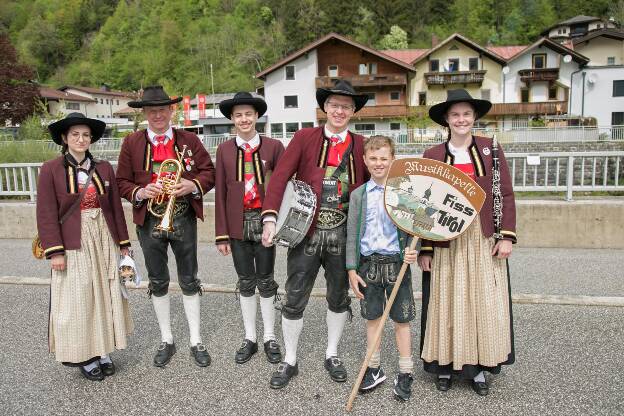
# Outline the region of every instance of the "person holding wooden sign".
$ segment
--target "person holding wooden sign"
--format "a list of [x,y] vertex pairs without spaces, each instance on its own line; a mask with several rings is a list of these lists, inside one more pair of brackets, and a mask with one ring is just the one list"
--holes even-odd
[[[452,375],[471,380],[473,390],[483,397],[490,391],[483,372],[498,374],[503,366],[515,362],[512,310],[509,279],[508,258],[516,241],[515,227],[516,217],[512,182],[504,155],[495,140],[471,135],[475,120],[484,116],[491,107],[490,101],[474,99],[463,89],[448,91],[447,100],[432,107],[429,112],[430,118],[439,124],[449,128],[448,141],[425,151],[423,157],[444,162],[459,169],[475,180],[486,193],[486,198],[480,214],[464,233],[452,241],[422,241],[417,264],[423,271],[421,331],[421,355],[425,371],[437,374],[436,387],[444,392],[450,388]],[[443,202],[450,211],[463,209],[451,199]],[[439,217],[438,222],[445,220]]]
[[[405,231],[397,229],[386,211],[384,203],[384,189],[389,169],[395,155],[394,143],[390,138],[383,136],[373,136],[364,142],[364,161],[371,175],[371,179],[351,193],[347,227],[347,242],[346,263],[350,285],[355,295],[360,301],[362,318],[366,319],[368,349],[374,342],[374,335],[381,321],[384,308],[396,281],[402,262],[415,263],[418,253],[407,246],[411,238]],[[399,356],[399,372],[394,382],[394,396],[403,402],[411,397],[411,391],[413,364],[411,343],[410,322],[415,318],[415,309],[411,279],[411,274],[408,269],[406,278],[402,280],[395,300],[390,310],[390,316],[395,323],[395,333]],[[386,379],[381,363],[379,342],[372,356],[362,382],[359,387],[360,392],[370,392]]]

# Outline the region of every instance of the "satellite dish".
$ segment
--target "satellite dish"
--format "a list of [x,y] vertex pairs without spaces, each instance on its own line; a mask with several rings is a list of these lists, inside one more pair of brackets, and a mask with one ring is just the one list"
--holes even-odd
[[588,84],[594,84],[597,80],[598,79],[597,74],[593,73],[591,73],[587,78],[587,79]]
[[566,54],[563,58],[563,61],[566,63],[570,63],[572,60],[572,56],[570,54]]
[[509,73],[510,71],[510,70],[509,66],[506,66],[502,68],[503,75],[504,73],[505,75]]

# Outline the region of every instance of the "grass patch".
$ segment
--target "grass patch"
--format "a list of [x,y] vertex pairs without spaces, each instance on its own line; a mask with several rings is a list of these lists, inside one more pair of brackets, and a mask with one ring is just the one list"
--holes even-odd
[[44,162],[60,155],[60,148],[56,149],[50,148],[48,142],[16,141],[12,143],[2,144],[0,147],[0,163],[29,163]]

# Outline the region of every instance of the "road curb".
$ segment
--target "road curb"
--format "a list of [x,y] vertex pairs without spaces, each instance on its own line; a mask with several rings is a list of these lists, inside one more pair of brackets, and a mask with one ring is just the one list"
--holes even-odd
[[[516,293],[511,295],[513,303],[520,304],[541,304],[562,305],[585,306],[624,307],[624,297],[612,296],[614,297],[604,296],[568,295],[532,294]],[[11,285],[18,285],[49,286],[50,282],[50,278],[29,277],[15,276],[0,276],[0,284]],[[228,286],[209,284],[202,284],[203,291],[206,293],[236,293],[236,285]],[[147,290],[148,285],[147,282],[141,282],[139,286],[135,286],[132,282],[126,285],[128,289]],[[312,290],[312,296],[317,297],[326,297],[326,289],[322,288],[317,288]],[[182,291],[176,281],[170,284],[170,290],[177,292]],[[422,299],[422,293],[415,290],[414,295],[415,299]],[[285,293],[281,290],[278,292],[283,295]]]

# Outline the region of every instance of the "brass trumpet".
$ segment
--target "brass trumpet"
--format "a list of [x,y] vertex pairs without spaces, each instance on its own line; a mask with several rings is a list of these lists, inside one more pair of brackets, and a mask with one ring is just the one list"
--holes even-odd
[[[162,192],[154,198],[151,198],[148,202],[147,208],[150,213],[155,216],[162,219],[154,228],[154,230],[169,232],[174,232],[173,220],[175,209],[176,198],[173,194],[174,188],[180,181],[183,169],[182,164],[178,159],[166,159],[161,163],[157,180],[163,187]],[[168,201],[164,202],[168,195]],[[165,210],[161,209],[165,204]]]

